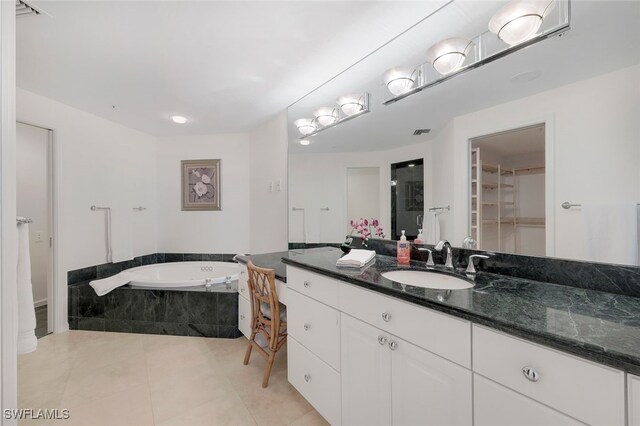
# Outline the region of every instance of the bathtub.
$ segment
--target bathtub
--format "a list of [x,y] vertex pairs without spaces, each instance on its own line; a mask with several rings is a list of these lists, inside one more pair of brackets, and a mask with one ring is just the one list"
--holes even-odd
[[177,262],[156,264],[137,267],[125,270],[131,279],[130,285],[134,287],[143,288],[168,289],[203,286],[208,289],[214,289],[220,287],[227,287],[233,281],[237,281],[240,269],[237,263],[207,261],[198,261],[194,262]]

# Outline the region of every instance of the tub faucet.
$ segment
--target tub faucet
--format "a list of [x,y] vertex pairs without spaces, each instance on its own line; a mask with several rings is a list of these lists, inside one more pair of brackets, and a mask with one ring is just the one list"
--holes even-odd
[[450,269],[454,269],[454,267],[452,261],[452,249],[450,243],[446,240],[442,240],[438,242],[434,248],[436,251],[440,251],[444,248],[446,249],[446,253],[445,268]]

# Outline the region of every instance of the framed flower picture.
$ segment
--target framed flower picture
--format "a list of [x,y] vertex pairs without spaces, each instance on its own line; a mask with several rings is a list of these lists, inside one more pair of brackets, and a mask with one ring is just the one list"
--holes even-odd
[[182,180],[182,211],[210,211],[221,210],[221,159],[204,159],[202,160],[185,160],[181,161]]

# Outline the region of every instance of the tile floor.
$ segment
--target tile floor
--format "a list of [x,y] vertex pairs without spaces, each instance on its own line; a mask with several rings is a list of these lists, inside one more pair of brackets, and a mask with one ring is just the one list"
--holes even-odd
[[18,402],[20,408],[57,408],[70,410],[70,419],[47,422],[40,420],[24,421],[19,424],[106,425],[112,426],[129,425],[327,425],[325,421],[287,381],[286,348],[278,354],[268,389],[261,389],[261,380],[265,363],[259,355],[253,354],[249,366],[242,365],[247,338],[225,339],[80,331],[70,331],[62,334],[52,334],[39,339],[37,351],[18,357]]

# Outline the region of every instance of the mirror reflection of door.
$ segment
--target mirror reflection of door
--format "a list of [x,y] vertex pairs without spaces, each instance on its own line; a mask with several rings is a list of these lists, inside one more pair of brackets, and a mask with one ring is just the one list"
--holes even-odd
[[545,124],[539,124],[475,138],[471,140],[471,234],[478,242],[478,248],[482,250],[541,256],[545,256]]
[[399,240],[401,235],[401,231],[405,230],[406,239],[412,240],[416,238],[424,220],[424,170],[423,159],[412,160],[391,164],[391,221],[392,239]]
[[[347,213],[349,219],[357,220],[361,218],[365,218],[369,219],[374,218],[380,219],[380,171],[379,167],[349,167],[347,170]],[[347,228],[347,234],[351,232],[350,225]]]

